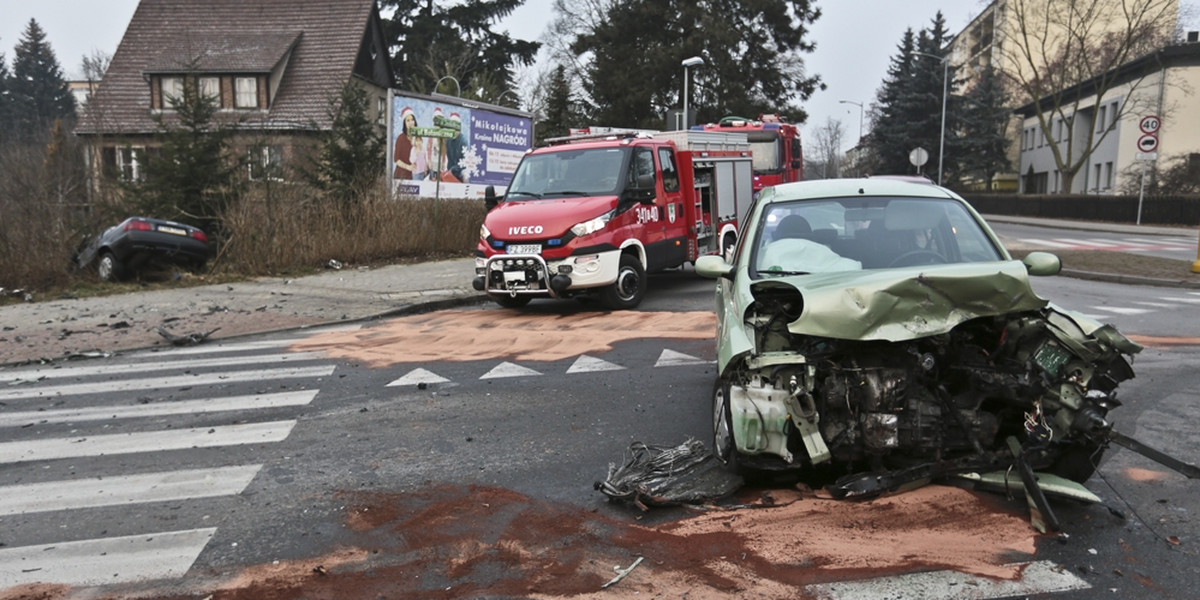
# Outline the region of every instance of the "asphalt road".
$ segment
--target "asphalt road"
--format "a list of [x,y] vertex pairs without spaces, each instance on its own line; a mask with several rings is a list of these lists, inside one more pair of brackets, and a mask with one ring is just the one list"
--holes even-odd
[[[524,314],[487,307],[393,319],[5,372],[0,394],[0,588],[40,580],[76,582],[89,597],[278,597],[594,597],[615,572],[643,555],[648,560],[609,592],[658,596],[869,597],[927,584],[903,577],[929,577],[952,597],[1191,598],[1200,575],[1197,485],[1125,450],[1111,451],[1090,486],[1105,506],[1058,504],[1068,538],[1033,534],[1022,501],[988,493],[916,502],[925,520],[885,538],[873,537],[899,514],[874,503],[830,503],[809,497],[790,505],[803,515],[761,525],[756,509],[710,515],[677,509],[642,510],[608,501],[591,487],[633,442],[676,444],[692,436],[707,442],[714,350],[711,339],[712,286],[685,271],[656,275],[645,305],[618,322],[576,302],[535,302]],[[1121,386],[1124,405],[1112,414],[1120,430],[1184,460],[1199,464],[1197,345],[1159,342],[1137,358],[1137,378]],[[1187,291],[1099,284],[1056,277],[1034,280],[1040,294],[1115,323],[1128,335],[1200,338],[1200,322],[1180,318],[1200,297]],[[935,534],[959,544],[974,570],[964,576],[903,545]],[[900,549],[857,568],[835,543],[848,540],[860,549],[890,541]],[[978,573],[1008,562],[1025,564],[1016,589]],[[0,597],[68,597],[68,587],[12,587]],[[789,490],[745,489],[737,501],[758,505]]]

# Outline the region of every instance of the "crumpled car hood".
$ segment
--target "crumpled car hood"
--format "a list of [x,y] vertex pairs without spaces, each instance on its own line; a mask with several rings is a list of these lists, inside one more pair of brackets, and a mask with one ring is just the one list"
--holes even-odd
[[840,339],[902,341],[946,333],[962,322],[975,318],[1042,309],[1049,304],[1032,290],[1025,266],[1018,261],[916,267],[907,269],[849,271],[771,278],[751,283],[751,294],[777,293],[788,287],[795,289],[803,298],[803,312],[787,327],[791,333]]

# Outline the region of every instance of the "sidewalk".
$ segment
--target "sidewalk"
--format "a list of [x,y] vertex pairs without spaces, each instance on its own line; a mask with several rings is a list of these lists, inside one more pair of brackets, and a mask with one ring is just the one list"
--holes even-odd
[[[158,290],[110,296],[16,304],[0,307],[0,365],[89,355],[171,345],[158,331],[160,327],[177,337],[214,331],[210,340],[225,339],[243,335],[340,323],[484,302],[484,295],[473,290],[474,258],[460,259],[365,269],[348,268],[299,278],[261,278],[244,282]],[[1135,235],[1195,235],[1195,229],[1086,223],[988,215],[987,221],[1075,228]],[[1065,270],[1062,275],[1132,284],[1191,286],[1191,282],[1170,281],[1124,275]],[[1004,240],[1011,250],[1024,249],[1013,240]]]
[[177,337],[214,331],[210,339],[352,321],[480,302],[485,297],[470,286],[474,273],[474,258],[365,269],[346,268],[298,278],[262,278],[243,282],[159,290],[108,296],[38,302],[0,306],[0,365],[171,345],[157,330],[161,327]]

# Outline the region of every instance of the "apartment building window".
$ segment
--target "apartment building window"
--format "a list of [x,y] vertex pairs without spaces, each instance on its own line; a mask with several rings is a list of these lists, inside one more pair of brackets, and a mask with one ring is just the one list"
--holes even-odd
[[1102,164],[1096,162],[1093,166],[1093,184],[1092,189],[1095,191],[1099,191],[1101,187]]
[[1110,128],[1115,126],[1119,115],[1118,110],[1118,101],[1113,101],[1110,107],[1110,120],[1111,118]]
[[251,180],[256,181],[268,180],[273,181],[282,181],[282,145],[258,145],[249,147],[248,153],[249,175]]
[[1106,126],[1107,112],[1107,105],[1103,105],[1105,106],[1100,106],[1097,114],[1096,125],[1096,132],[1103,132]]
[[1104,190],[1110,190],[1113,188],[1114,179],[1113,162],[1105,162],[1104,171]]
[[235,93],[235,108],[258,108],[258,86],[257,78],[253,77],[238,77],[234,79]]
[[1060,179],[1061,175],[1060,171],[1056,169],[1053,173],[1053,185],[1052,192],[1057,193],[1061,191],[1061,181]]

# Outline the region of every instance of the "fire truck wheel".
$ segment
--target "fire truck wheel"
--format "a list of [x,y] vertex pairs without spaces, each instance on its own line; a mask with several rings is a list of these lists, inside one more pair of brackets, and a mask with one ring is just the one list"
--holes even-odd
[[625,310],[632,309],[638,306],[644,297],[646,289],[646,279],[645,272],[639,260],[633,254],[623,254],[620,258],[620,262],[616,281],[610,286],[604,289],[603,296],[604,303],[613,310]]
[[532,299],[532,297],[527,295],[521,295],[515,296],[495,294],[489,294],[490,298],[499,305],[506,308],[520,308],[526,306]]
[[726,262],[732,263],[734,250],[736,246],[736,238],[733,234],[725,235],[722,240],[722,256]]

